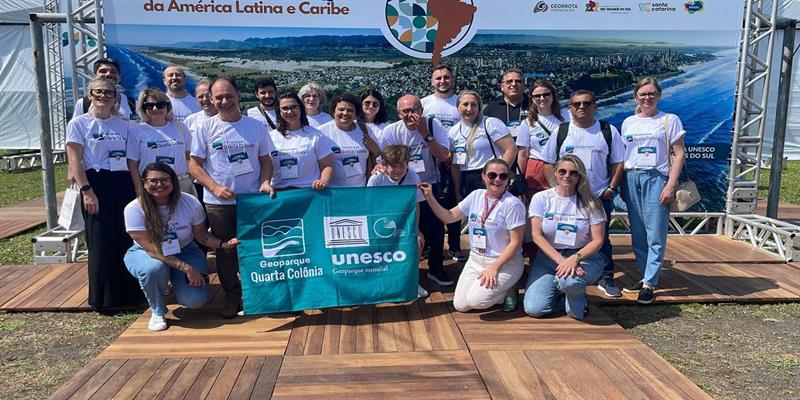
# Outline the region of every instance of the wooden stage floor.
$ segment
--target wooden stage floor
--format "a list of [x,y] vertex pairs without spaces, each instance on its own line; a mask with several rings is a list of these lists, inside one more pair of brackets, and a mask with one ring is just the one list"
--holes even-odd
[[[16,204],[12,206],[0,208],[0,240],[7,239],[42,225],[46,223],[46,214],[43,197],[36,199]],[[59,192],[57,195],[57,207],[60,207],[65,192]]]
[[[484,312],[458,313],[451,308],[452,287],[444,290],[423,278],[422,285],[431,289],[431,297],[415,302],[307,311],[299,314],[241,317],[226,322],[217,316],[222,303],[221,291],[215,286],[215,299],[202,310],[188,310],[172,306],[168,319],[171,327],[163,332],[147,331],[148,311],[138,318],[119,338],[54,393],[52,399],[82,398],[289,399],[352,399],[463,398],[528,399],[597,398],[698,399],[710,397],[658,355],[592,305],[583,323],[566,317],[532,319],[519,312],[507,314],[496,308]],[[658,302],[800,301],[800,264],[784,264],[770,255],[722,237],[670,238],[669,264],[663,272]],[[624,237],[615,237],[620,284],[633,283],[638,273]],[[27,299],[15,302],[35,304],[38,290],[27,290]],[[597,303],[610,301],[594,295],[591,301]],[[458,265],[449,267],[455,274]]]

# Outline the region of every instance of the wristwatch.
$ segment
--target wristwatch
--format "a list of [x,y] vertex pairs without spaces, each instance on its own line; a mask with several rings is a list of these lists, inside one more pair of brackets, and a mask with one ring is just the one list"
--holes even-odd
[[90,184],[86,184],[86,185],[81,186],[79,190],[81,192],[86,192],[92,189],[92,186]]
[[607,188],[607,190],[611,190],[613,193],[618,194],[618,188],[615,188],[609,185]]
[[432,134],[430,134],[423,139],[427,142],[433,142],[434,140],[434,138]]
[[583,261],[583,256],[580,252],[576,252],[574,255],[576,256],[576,259],[579,263]]

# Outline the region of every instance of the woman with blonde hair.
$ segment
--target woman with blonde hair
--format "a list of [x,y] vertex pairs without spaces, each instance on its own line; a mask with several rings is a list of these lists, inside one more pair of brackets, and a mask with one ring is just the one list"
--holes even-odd
[[128,165],[130,173],[137,191],[140,186],[140,175],[148,164],[155,162],[161,162],[169,165],[178,176],[180,184],[180,191],[196,196],[196,191],[188,172],[188,160],[191,147],[191,135],[187,127],[181,122],[176,121],[169,98],[160,90],[156,88],[149,88],[142,91],[139,96],[136,107],[137,112],[140,117],[141,124],[132,127],[127,146]]
[[303,86],[302,86],[298,92],[298,97],[302,100],[310,127],[316,128],[333,120],[332,116],[325,112],[321,111],[321,107],[327,100],[324,88],[315,82],[310,82]]
[[[627,206],[631,229],[632,247],[643,278],[634,287],[624,288],[625,292],[638,292],[637,302],[647,304],[653,302],[666,247],[667,232],[669,225],[669,204],[674,196],[679,176],[683,167],[685,154],[684,139],[686,133],[680,119],[675,115],[658,110],[658,103],[661,97],[661,88],[655,78],[647,77],[638,81],[634,89],[634,97],[637,104],[636,114],[625,119],[622,125],[622,136],[625,147],[624,167],[626,171],[622,186],[622,196]],[[674,161],[670,162],[670,153],[674,154]]]
[[553,187],[535,194],[529,208],[534,242],[540,249],[532,264],[524,299],[524,309],[526,314],[537,317],[565,312],[574,319],[583,319],[587,303],[586,286],[597,282],[603,270],[604,257],[599,251],[604,242],[605,214],[601,203],[591,192],[584,164],[579,157],[569,154],[556,161]]

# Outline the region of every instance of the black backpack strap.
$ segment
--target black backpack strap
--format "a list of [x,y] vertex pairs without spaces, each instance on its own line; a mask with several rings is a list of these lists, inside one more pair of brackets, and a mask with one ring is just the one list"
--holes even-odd
[[558,160],[560,156],[560,150],[568,134],[570,122],[564,122],[559,125],[558,131],[556,139],[555,160]]
[[609,121],[601,120],[599,122],[602,133],[608,148],[607,161],[607,165],[610,165],[610,157],[612,150],[612,133]]
[[257,108],[261,113],[264,117],[267,123],[271,128],[271,129],[275,129],[276,127],[275,123],[274,123],[266,112],[258,105]]
[[537,118],[536,123],[547,133],[548,137],[548,138],[552,136],[552,132],[543,124]]
[[92,101],[90,97],[88,96],[86,96],[84,97],[83,98],[82,106],[83,110],[83,114],[87,114],[92,103]]

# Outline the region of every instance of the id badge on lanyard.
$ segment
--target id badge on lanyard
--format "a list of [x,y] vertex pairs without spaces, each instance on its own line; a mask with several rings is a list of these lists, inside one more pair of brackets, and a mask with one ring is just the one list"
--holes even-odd
[[467,150],[465,146],[457,146],[455,147],[454,148],[454,156],[453,163],[459,165],[465,165],[467,162]]
[[652,168],[656,166],[657,152],[657,148],[654,146],[637,146],[637,156],[638,166]]
[[364,173],[360,162],[357,156],[347,156],[342,159],[342,164],[345,172],[345,176],[349,178],[355,176],[364,175]]
[[486,232],[485,228],[473,227],[472,229],[471,244],[475,249],[479,250],[479,252],[485,252],[486,248]]
[[299,177],[298,169],[298,160],[295,158],[288,158],[279,160],[280,172],[280,179],[294,179]]
[[122,149],[117,150],[109,150],[108,154],[110,170],[113,171],[128,171],[127,165],[126,150]]
[[574,246],[576,242],[577,236],[577,225],[559,222],[557,224],[557,228],[555,238],[555,243],[568,246]]
[[240,153],[237,153],[228,155],[228,160],[230,165],[231,173],[235,176],[239,176],[251,173],[254,171],[249,161],[249,158],[245,150]]
[[162,255],[167,256],[174,255],[180,253],[181,249],[177,234],[173,229],[167,229],[164,235],[162,243]]
[[426,169],[425,166],[422,154],[414,154],[410,156],[409,164],[414,171],[418,173],[424,173]]

